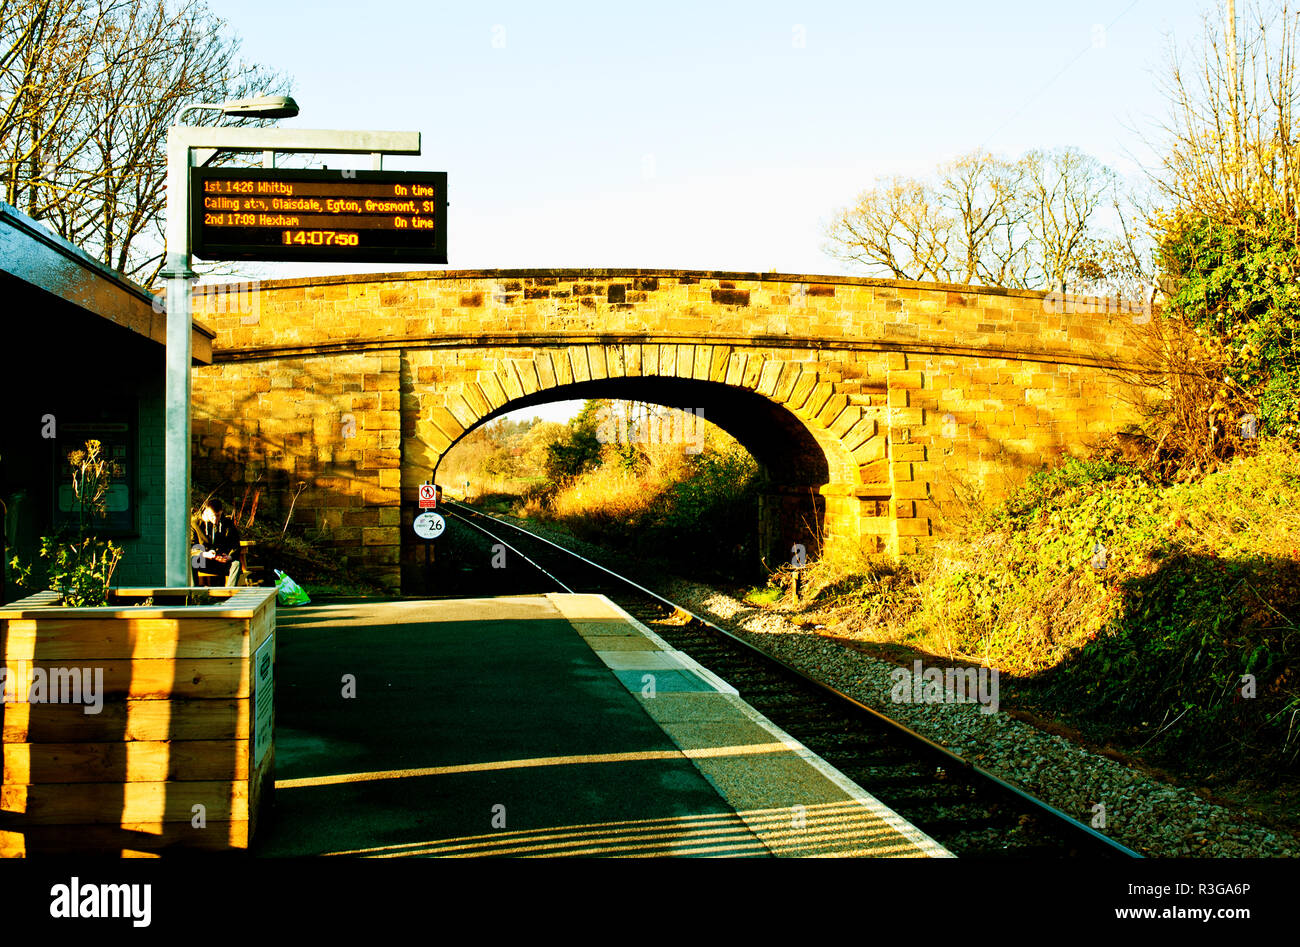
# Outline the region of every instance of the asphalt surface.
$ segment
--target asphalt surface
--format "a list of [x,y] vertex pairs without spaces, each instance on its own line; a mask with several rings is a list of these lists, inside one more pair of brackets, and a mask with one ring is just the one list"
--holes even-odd
[[276,681],[276,787],[272,809],[263,813],[252,850],[259,855],[701,854],[698,838],[718,827],[720,836],[735,843],[711,854],[758,854],[734,812],[546,597],[534,595],[501,598],[318,605],[278,610]]

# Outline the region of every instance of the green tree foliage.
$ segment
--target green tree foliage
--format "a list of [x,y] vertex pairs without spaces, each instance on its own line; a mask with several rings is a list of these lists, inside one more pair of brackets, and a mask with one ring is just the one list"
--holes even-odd
[[520,459],[522,468],[531,475],[543,477],[547,466],[548,449],[550,445],[565,436],[568,425],[534,419],[533,425],[523,437],[519,446],[523,449]]
[[599,466],[603,446],[598,436],[597,414],[602,402],[592,400],[587,402],[582,410],[571,422],[565,433],[546,447],[546,475],[554,483],[563,483]]
[[477,427],[459,441],[439,469],[439,478],[446,483],[459,487],[466,479],[473,481],[494,480],[502,485],[511,480],[535,480],[542,477],[545,464],[544,442],[560,435],[565,426],[543,421],[538,418],[520,419],[502,417]]
[[711,447],[692,458],[687,476],[671,486],[651,517],[641,542],[656,554],[706,575],[733,573],[743,570],[752,556],[753,537],[758,517],[758,500],[761,471],[751,455],[737,443],[720,448]]
[[1239,222],[1189,214],[1168,221],[1158,250],[1164,272],[1175,282],[1169,310],[1203,333],[1210,333],[1224,343],[1232,380],[1258,400],[1260,433],[1300,438],[1300,352],[1297,348],[1297,328],[1300,324],[1300,250],[1293,227],[1281,214],[1260,212]]
[[1170,109],[1163,124],[1162,167],[1153,177],[1161,210],[1148,216],[1172,322],[1193,328],[1205,345],[1193,338],[1179,349],[1204,348],[1206,354],[1181,367],[1219,383],[1193,386],[1208,396],[1183,426],[1193,435],[1216,431],[1216,412],[1242,401],[1255,412],[1260,433],[1300,437],[1299,360],[1296,355],[1297,277],[1300,273],[1300,155],[1294,111],[1300,89],[1296,71],[1300,15],[1287,4],[1223,5],[1207,15],[1198,53],[1188,58],[1172,50],[1165,86]]

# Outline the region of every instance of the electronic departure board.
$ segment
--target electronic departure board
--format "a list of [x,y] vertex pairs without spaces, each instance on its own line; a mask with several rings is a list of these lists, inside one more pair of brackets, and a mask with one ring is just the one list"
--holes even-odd
[[206,260],[233,260],[375,262],[393,261],[446,263],[447,173],[241,168],[192,168],[190,181],[192,252]]

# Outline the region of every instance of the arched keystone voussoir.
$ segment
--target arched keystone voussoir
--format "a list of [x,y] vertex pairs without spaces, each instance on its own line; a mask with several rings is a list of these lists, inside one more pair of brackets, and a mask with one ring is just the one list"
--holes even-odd
[[492,410],[500,409],[510,400],[507,396],[500,379],[496,373],[492,371],[480,372],[477,382],[477,386],[487,400]]
[[748,357],[746,353],[733,351],[728,357],[725,373],[723,380],[726,385],[741,386],[743,381]]
[[818,374],[814,371],[805,370],[801,374],[786,402],[787,406],[795,412],[797,416],[803,417],[802,410],[818,383]]
[[773,400],[783,403],[788,403],[802,373],[802,367],[798,362],[789,361],[781,365],[779,377],[772,396]]
[[666,377],[672,377],[676,376],[677,351],[678,347],[674,344],[665,344],[659,346],[659,375]]
[[494,375],[508,401],[518,400],[524,396],[524,390],[513,368],[513,359],[497,359]]
[[590,376],[592,380],[601,380],[609,377],[609,373],[606,358],[606,347],[602,345],[588,345],[587,349],[589,361]]
[[775,359],[768,358],[763,361],[756,389],[758,393],[777,401],[775,393],[784,365]]
[[626,377],[627,373],[624,361],[624,354],[622,345],[605,346],[605,362],[607,369],[608,377],[613,378]]
[[568,360],[571,366],[572,379],[574,383],[590,381],[592,376],[587,348],[583,346],[571,348],[568,353]]
[[464,429],[470,429],[478,420],[483,415],[476,411],[462,393],[452,393],[447,396],[447,408]]
[[543,390],[555,387],[557,383],[555,369],[549,351],[538,352],[534,357],[534,367],[538,378],[539,388]]
[[513,370],[525,395],[531,395],[539,392],[540,386],[535,364],[531,359],[512,359],[510,361]]

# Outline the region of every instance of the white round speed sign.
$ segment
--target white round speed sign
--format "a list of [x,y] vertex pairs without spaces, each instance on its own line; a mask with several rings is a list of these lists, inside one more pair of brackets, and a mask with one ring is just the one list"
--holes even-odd
[[414,530],[422,539],[436,539],[445,531],[445,519],[440,515],[433,512],[423,512],[416,517],[413,524]]

